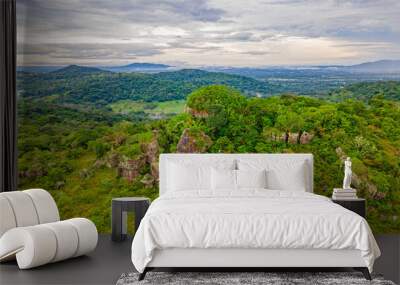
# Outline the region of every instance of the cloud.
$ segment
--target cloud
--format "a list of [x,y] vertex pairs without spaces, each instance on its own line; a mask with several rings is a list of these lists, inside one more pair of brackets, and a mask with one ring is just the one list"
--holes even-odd
[[51,63],[51,65],[56,65],[69,64],[74,62],[82,64],[95,65],[101,63],[108,64],[106,63],[117,62],[127,60],[133,60],[142,57],[147,57],[162,54],[163,52],[163,48],[144,44],[101,44],[92,43],[88,44],[81,44],[77,45],[73,44],[49,44],[45,45],[37,44],[19,44],[17,49],[18,51],[18,56],[30,57],[28,64],[33,64],[41,62],[41,60]]
[[133,60],[157,62],[184,62],[195,65],[241,65],[351,63],[390,57],[399,57],[400,51],[400,0],[329,0],[325,1],[313,0],[253,0],[247,1],[215,0],[17,0],[17,8],[19,55],[18,60],[19,64],[107,64],[128,63]]

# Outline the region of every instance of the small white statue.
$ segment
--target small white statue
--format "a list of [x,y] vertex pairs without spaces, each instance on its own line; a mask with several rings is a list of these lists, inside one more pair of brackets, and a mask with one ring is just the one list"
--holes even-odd
[[349,157],[348,156],[344,163],[345,167],[344,173],[343,188],[344,189],[351,189],[352,171],[351,167],[352,165],[351,158]]

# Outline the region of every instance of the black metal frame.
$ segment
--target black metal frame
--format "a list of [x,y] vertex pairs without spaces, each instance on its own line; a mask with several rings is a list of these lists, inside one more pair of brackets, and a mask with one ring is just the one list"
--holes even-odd
[[[184,270],[180,270],[182,268],[173,268],[181,271],[189,271],[187,270],[196,271],[201,271],[212,272],[217,270],[221,270],[231,272],[240,272],[247,271],[252,272],[256,271],[260,272],[265,271],[267,269],[271,270],[272,268],[246,268],[244,271],[244,268],[205,268],[193,268],[185,267]],[[372,280],[371,276],[367,267],[352,267],[354,270],[359,271],[362,273],[366,280]],[[140,281],[144,280],[145,276],[146,276],[147,272],[157,269],[156,267],[145,267],[144,271],[143,272],[139,274],[138,281]],[[324,271],[323,270],[322,268],[273,268],[275,270],[282,271],[280,270],[287,271],[292,271],[295,269],[307,270],[308,269],[316,269],[320,271]],[[324,269],[328,269],[329,268],[324,268]],[[164,268],[162,269],[166,269],[168,268]]]
[[17,165],[17,148],[16,91],[16,0],[1,0],[0,3],[0,192],[7,191],[13,191],[17,190],[17,180],[18,176]]

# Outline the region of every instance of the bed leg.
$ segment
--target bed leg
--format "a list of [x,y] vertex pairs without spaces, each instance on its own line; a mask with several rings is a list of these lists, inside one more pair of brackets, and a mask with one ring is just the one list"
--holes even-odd
[[145,277],[148,270],[146,267],[143,272],[139,274],[138,281],[142,281]]
[[367,267],[358,267],[353,269],[356,269],[354,270],[360,271],[362,272],[366,280],[372,280],[371,276]]

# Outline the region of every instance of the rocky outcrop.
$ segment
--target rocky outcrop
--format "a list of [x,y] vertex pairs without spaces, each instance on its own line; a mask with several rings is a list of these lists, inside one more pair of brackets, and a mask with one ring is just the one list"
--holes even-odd
[[145,174],[147,175],[144,175],[140,182],[144,184],[146,188],[150,188],[155,184],[155,180],[153,176],[149,174]]
[[155,183],[159,181],[159,166],[158,162],[159,152],[158,135],[158,131],[154,129],[153,133],[153,137],[151,141],[144,148],[146,163],[150,164],[150,171],[151,175],[154,179],[153,178],[153,183]]
[[34,168],[24,171],[19,171],[19,177],[24,178],[22,177],[32,178],[45,176],[47,175],[47,171],[41,168]]
[[120,154],[116,153],[117,152],[112,152],[106,157],[106,161],[105,163],[107,167],[112,168],[117,168],[120,163],[121,157],[120,159]]
[[278,139],[284,142],[286,141],[286,135],[287,137],[287,142],[290,144],[309,144],[312,140],[314,136],[313,134],[307,132],[297,133],[293,133],[289,132],[287,133],[283,133]]
[[117,147],[123,144],[126,140],[126,136],[123,134],[115,134],[113,138],[112,143],[114,147]]
[[314,136],[315,135],[307,132],[303,132],[303,134],[301,136],[299,140],[300,142],[300,144],[309,144],[312,140]]
[[212,141],[209,136],[207,136],[204,132],[197,130],[195,130],[185,129],[182,134],[178,143],[177,148],[177,152],[182,153],[201,153],[206,152],[208,148],[212,145]]
[[142,157],[137,158],[139,159],[128,159],[124,158],[123,160],[119,162],[119,164],[117,168],[117,172],[118,176],[126,178],[129,182],[131,182],[140,174],[140,170],[145,166],[146,162],[146,160]]
[[386,196],[386,194],[382,192],[377,191],[371,196],[376,200],[381,200],[385,198]]
[[139,155],[134,159],[126,157],[114,152],[110,153],[103,162],[103,160],[96,161],[96,165],[100,166],[105,165],[110,168],[117,168],[117,176],[126,178],[130,182],[134,181],[141,173],[141,171],[146,165],[150,165],[150,174],[146,174],[141,181],[146,187],[150,187],[154,185],[159,180],[158,161],[159,152],[158,135],[158,131],[153,131],[154,135],[151,141],[147,144],[142,144],[141,147],[142,155]]
[[184,112],[191,114],[193,117],[200,118],[207,118],[209,115],[207,111],[202,111],[191,108],[186,106],[184,110]]

